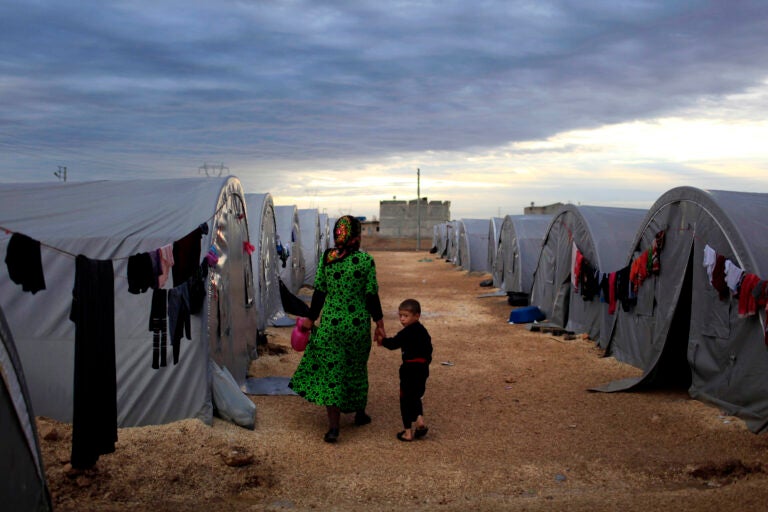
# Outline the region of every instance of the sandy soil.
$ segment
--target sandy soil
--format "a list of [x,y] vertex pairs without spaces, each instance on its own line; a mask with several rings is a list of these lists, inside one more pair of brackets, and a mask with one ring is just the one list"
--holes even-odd
[[[400,429],[397,372],[400,354],[375,346],[370,359],[369,426],[354,427],[351,415],[342,418],[341,440],[333,446],[321,440],[327,426],[324,410],[295,396],[250,396],[257,406],[257,424],[253,432],[216,419],[212,428],[192,419],[162,426],[120,429],[116,453],[101,457],[96,468],[78,476],[68,471],[71,426],[39,417],[45,465],[57,510],[153,511],[234,510],[431,510],[622,511],[673,510],[686,511],[765,510],[768,502],[768,436],[750,434],[741,420],[726,416],[712,406],[690,399],[684,390],[661,390],[641,393],[605,394],[589,392],[588,388],[638,374],[639,370],[602,356],[592,340],[531,331],[525,325],[508,325],[509,310],[505,297],[479,297],[492,290],[479,285],[488,275],[471,275],[424,251],[385,251],[369,243],[377,264],[387,331],[397,333],[396,306],[403,298],[414,297],[423,303],[422,321],[432,334],[436,353],[424,401],[430,431],[425,439],[405,444],[394,437]],[[269,352],[251,364],[251,376],[290,376],[302,355],[290,350],[288,328],[269,330]],[[226,465],[227,454],[245,457],[243,466]]]

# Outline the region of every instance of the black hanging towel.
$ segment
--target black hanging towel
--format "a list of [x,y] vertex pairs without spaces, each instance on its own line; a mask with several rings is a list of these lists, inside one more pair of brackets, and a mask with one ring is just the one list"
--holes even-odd
[[114,274],[111,260],[92,260],[79,254],[76,258],[76,271],[70,320],[75,323],[75,345],[73,423],[71,463],[74,468],[85,469],[92,467],[101,455],[114,452],[117,439],[117,411],[114,313]]
[[14,233],[11,238],[8,245],[5,262],[7,264],[9,276],[13,282],[22,286],[23,291],[28,292],[35,293],[46,288],[42,266],[40,248],[40,242],[20,233]]

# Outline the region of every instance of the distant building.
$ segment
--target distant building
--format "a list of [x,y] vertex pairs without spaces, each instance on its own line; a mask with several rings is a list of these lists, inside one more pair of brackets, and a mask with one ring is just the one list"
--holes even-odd
[[364,219],[361,223],[362,234],[365,236],[378,235],[379,233],[379,220],[373,220],[369,221]]
[[530,206],[524,208],[524,215],[543,214],[553,214],[558,211],[564,204],[559,202],[548,205],[542,206],[535,206],[533,202],[531,202]]
[[390,200],[380,201],[379,222],[379,234],[383,237],[404,237],[413,238],[417,236],[417,225],[420,225],[420,238],[431,240],[434,226],[450,220],[450,201],[428,201],[425,196],[419,200],[415,199],[407,201],[394,199]]

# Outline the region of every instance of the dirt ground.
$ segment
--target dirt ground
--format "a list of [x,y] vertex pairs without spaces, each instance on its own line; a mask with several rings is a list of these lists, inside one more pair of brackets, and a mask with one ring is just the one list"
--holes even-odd
[[[401,428],[398,401],[398,353],[374,346],[370,359],[369,426],[355,427],[351,415],[342,418],[341,438],[336,445],[322,442],[327,423],[324,410],[295,396],[251,396],[257,407],[256,428],[251,431],[217,419],[211,427],[193,419],[161,426],[120,429],[116,453],[101,457],[94,469],[77,476],[68,471],[72,426],[39,417],[45,467],[57,511],[221,511],[333,510],[350,511],[429,510],[622,511],[675,510],[681,511],[764,510],[768,507],[768,436],[751,434],[740,419],[725,416],[715,407],[690,399],[684,390],[662,390],[639,393],[603,394],[587,390],[616,379],[639,375],[639,370],[603,356],[592,340],[532,331],[525,325],[507,324],[511,308],[504,297],[479,297],[494,290],[479,285],[488,275],[471,275],[424,250],[384,250],[381,243],[366,246],[376,259],[387,333],[397,333],[396,304],[410,296],[422,302],[422,320],[434,339],[434,359],[424,401],[429,433],[423,440],[403,444],[394,437]],[[302,355],[290,349],[288,327],[268,331],[270,352],[251,363],[253,377],[290,376]],[[226,457],[235,454],[244,459],[241,466],[228,466]]]

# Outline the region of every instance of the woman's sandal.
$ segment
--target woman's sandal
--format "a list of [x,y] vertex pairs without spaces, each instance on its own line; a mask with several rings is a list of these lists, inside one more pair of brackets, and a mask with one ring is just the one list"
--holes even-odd
[[412,442],[413,440],[414,439],[409,439],[404,437],[404,436],[406,432],[405,430],[402,431],[396,434],[397,439],[404,442]]
[[423,427],[417,427],[414,431],[414,437],[417,438],[421,438],[427,435],[429,428],[425,426]]
[[328,443],[336,443],[339,437],[339,429],[337,428],[333,428],[328,430],[328,431],[324,436],[324,441]]

